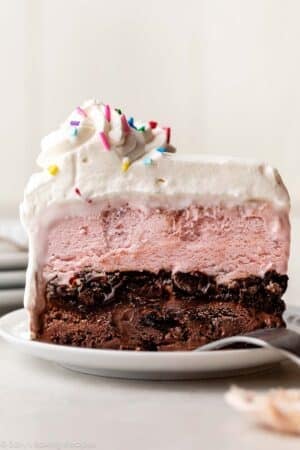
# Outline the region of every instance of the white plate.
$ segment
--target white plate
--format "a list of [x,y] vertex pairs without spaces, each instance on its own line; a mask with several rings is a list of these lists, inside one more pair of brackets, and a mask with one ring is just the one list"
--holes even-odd
[[28,253],[26,252],[0,252],[0,270],[10,270],[25,269],[27,266],[28,257]]
[[12,270],[10,271],[0,271],[0,289],[7,288],[14,288],[23,287],[24,289],[25,283],[26,272],[23,270]]
[[[0,335],[20,350],[31,355],[57,363],[67,368],[81,372],[95,375],[139,379],[165,380],[178,379],[191,379],[213,377],[221,377],[236,374],[248,373],[266,368],[284,359],[275,351],[264,349],[229,350],[209,352],[144,352],[109,350],[79,348],[42,343],[29,340],[26,310],[22,309],[10,313],[0,319]],[[290,327],[300,330],[300,308],[288,308],[285,317]]]

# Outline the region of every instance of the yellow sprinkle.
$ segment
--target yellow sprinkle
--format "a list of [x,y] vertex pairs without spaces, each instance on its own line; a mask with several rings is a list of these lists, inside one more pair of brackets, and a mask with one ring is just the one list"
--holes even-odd
[[126,172],[129,168],[131,164],[130,160],[128,159],[130,158],[125,157],[127,158],[123,158],[122,163],[122,164],[121,168],[122,172]]
[[53,176],[57,175],[59,171],[59,167],[56,165],[50,165],[48,168],[48,170],[49,174]]

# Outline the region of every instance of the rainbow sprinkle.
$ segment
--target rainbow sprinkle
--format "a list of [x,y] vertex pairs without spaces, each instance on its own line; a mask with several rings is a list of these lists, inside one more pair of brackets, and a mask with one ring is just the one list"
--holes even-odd
[[149,121],[149,125],[151,129],[155,129],[157,127],[158,123],[155,121]]
[[76,128],[72,128],[70,134],[73,138],[74,137],[78,135],[78,129]]
[[76,121],[72,120],[71,122],[70,120],[70,125],[73,126],[79,126],[80,125],[80,121]]
[[82,108],[78,106],[76,109],[76,110],[78,113],[79,114],[85,117],[88,117],[86,111],[82,109]]
[[109,142],[108,138],[104,132],[99,132],[99,136],[105,149],[108,150],[110,150],[111,146]]
[[122,114],[121,117],[121,123],[123,132],[127,134],[130,132],[130,127],[124,114]]
[[151,158],[144,158],[143,161],[144,165],[147,166],[151,166],[153,161],[152,160]]
[[164,153],[168,150],[164,147],[160,147],[156,148],[156,152],[157,151],[160,153]]
[[74,190],[76,194],[77,195],[83,199],[83,200],[89,204],[93,203],[92,202],[92,199],[88,198],[85,198],[82,194],[79,188],[77,186]]
[[59,167],[56,165],[50,165],[48,168],[48,170],[49,174],[53,176],[57,175],[59,171]]
[[128,122],[129,126],[135,129],[136,129],[136,126],[134,124],[134,118],[132,117],[131,116],[128,120]]
[[131,164],[131,163],[128,157],[124,157],[126,158],[123,158],[121,168],[122,172],[126,172],[129,168]]
[[111,110],[109,105],[105,105],[105,110],[104,112],[106,120],[109,122],[111,121]]
[[168,145],[170,142],[171,132],[171,128],[169,127],[163,127],[164,131],[165,129],[166,135],[166,139]]

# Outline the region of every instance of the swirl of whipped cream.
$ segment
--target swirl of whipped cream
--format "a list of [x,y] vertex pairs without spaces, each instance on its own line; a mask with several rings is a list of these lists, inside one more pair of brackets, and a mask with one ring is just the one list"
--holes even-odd
[[[65,122],[61,125],[59,129],[51,133],[42,140],[41,146],[42,150],[37,160],[38,165],[43,168],[47,168],[50,165],[58,163],[60,159],[70,152],[76,151],[81,147],[91,145],[99,145],[99,148],[103,150],[115,151],[120,159],[127,158],[130,163],[159,148],[167,152],[173,152],[176,150],[169,145],[169,130],[152,123],[134,123],[130,120],[130,126],[124,114],[102,103],[95,100],[89,100],[73,111]],[[153,154],[158,157],[160,152],[154,152]]]

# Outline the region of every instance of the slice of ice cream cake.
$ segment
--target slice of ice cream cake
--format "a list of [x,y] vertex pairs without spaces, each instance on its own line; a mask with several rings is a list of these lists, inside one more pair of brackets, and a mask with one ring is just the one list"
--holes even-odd
[[74,111],[63,125],[44,139],[38,161],[43,170],[33,175],[29,181],[21,208],[21,216],[29,235],[30,249],[25,296],[25,305],[29,312],[32,337],[38,340],[67,345],[102,348],[142,350],[189,350],[215,339],[264,327],[282,327],[284,304],[282,298],[287,286],[287,269],[290,242],[289,205],[288,193],[277,171],[270,166],[252,161],[221,157],[177,155],[170,143],[170,129],[154,122],[138,123],[121,112],[97,101],[88,101]]

